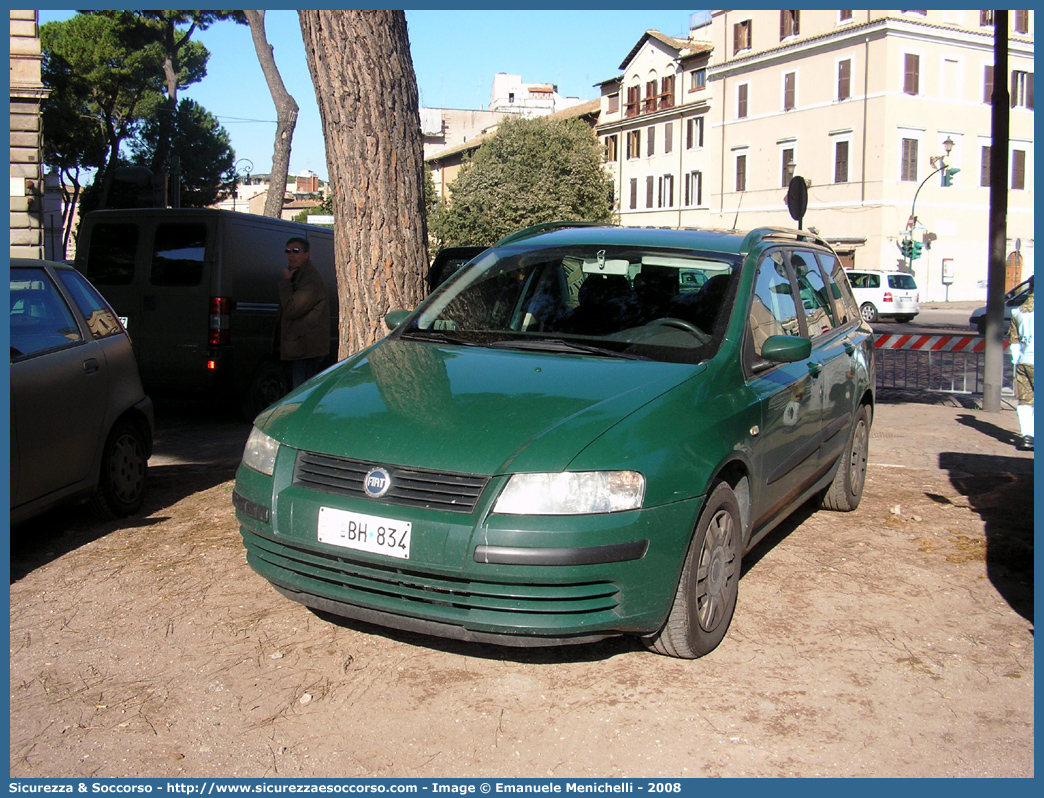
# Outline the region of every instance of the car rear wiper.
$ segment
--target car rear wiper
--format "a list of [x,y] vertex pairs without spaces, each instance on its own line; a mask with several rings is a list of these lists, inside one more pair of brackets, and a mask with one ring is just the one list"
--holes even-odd
[[509,339],[492,342],[485,345],[494,348],[521,349],[554,352],[562,352],[591,354],[600,356],[636,360],[650,360],[651,358],[629,352],[616,350],[610,347],[594,345],[560,338],[528,338],[524,339]]

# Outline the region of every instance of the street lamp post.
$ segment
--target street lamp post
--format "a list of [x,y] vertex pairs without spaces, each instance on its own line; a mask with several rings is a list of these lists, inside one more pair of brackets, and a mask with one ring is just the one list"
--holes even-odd
[[[243,158],[235,162],[233,169],[233,183],[232,190],[233,206],[232,210],[235,211],[235,205],[238,194],[238,186],[240,175],[249,178],[254,165],[249,159]],[[239,166],[244,163],[242,170]]]
[[945,174],[949,175],[949,171],[945,160],[950,154],[955,145],[949,135],[943,143],[944,155],[929,157],[930,166],[934,167],[934,171],[930,172],[920,184],[915,192],[911,208],[911,213],[909,218],[907,235],[904,239],[904,245],[900,248],[905,257],[908,272],[912,272],[912,262],[914,254],[913,232],[916,226],[917,220],[915,213],[916,201],[920,191],[930,178],[946,170]]

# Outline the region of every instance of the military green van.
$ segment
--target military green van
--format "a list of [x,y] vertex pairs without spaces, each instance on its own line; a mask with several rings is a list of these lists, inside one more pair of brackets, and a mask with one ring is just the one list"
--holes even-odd
[[133,342],[143,384],[150,394],[173,394],[238,399],[250,418],[289,391],[289,374],[273,352],[273,336],[278,310],[278,282],[286,262],[283,248],[288,237],[302,236],[310,242],[311,259],[322,275],[330,292],[332,353],[337,353],[337,304],[332,229],[217,209],[115,209],[90,212],[81,223],[75,265],[103,294],[121,318]]

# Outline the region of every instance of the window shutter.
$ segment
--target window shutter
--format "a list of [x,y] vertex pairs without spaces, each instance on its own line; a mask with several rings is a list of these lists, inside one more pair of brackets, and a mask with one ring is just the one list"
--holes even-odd
[[733,47],[734,53],[739,52],[741,48],[741,29],[740,24],[734,24],[734,43]]
[[1026,80],[1026,97],[1027,103],[1026,107],[1032,111],[1034,108],[1034,73],[1027,73]]
[[993,65],[986,65],[984,69],[984,93],[983,102],[986,104],[992,104],[992,99],[994,84],[994,69]]

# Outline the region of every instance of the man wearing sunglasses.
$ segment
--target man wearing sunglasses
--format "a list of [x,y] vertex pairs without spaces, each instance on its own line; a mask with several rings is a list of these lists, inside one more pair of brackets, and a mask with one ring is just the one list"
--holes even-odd
[[327,289],[320,273],[310,261],[308,241],[300,237],[292,237],[286,242],[285,251],[287,263],[278,286],[280,309],[277,323],[280,359],[289,362],[291,371],[291,387],[296,388],[317,373],[322,362],[330,351],[330,313]]

